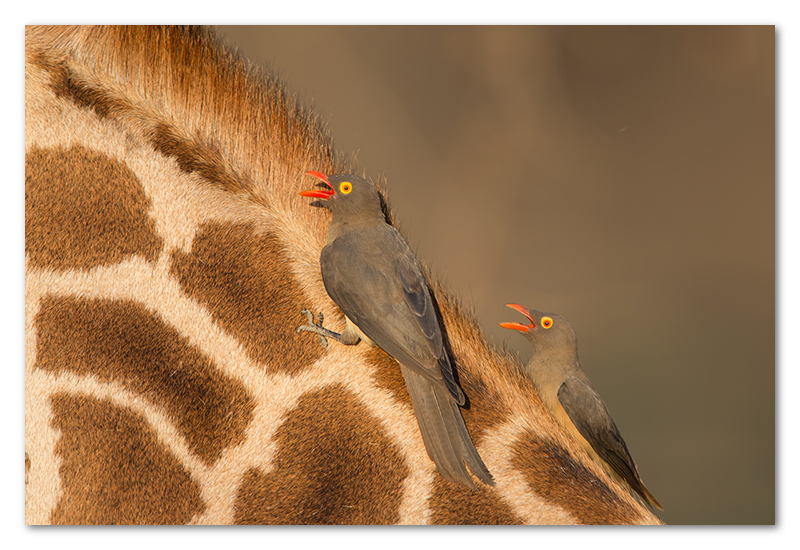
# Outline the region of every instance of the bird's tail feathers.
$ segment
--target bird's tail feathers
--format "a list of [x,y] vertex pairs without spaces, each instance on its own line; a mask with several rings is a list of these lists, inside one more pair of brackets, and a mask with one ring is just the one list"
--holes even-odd
[[475,485],[467,470],[467,466],[479,480],[488,485],[494,486],[494,481],[473,443],[462,417],[459,409],[449,391],[428,380],[411,369],[401,366],[402,371],[421,433],[429,456],[436,465],[441,475],[450,481],[475,489]]
[[650,492],[644,485],[643,483],[640,483],[641,490],[640,495],[647,504],[656,507],[658,510],[663,511],[663,507]]

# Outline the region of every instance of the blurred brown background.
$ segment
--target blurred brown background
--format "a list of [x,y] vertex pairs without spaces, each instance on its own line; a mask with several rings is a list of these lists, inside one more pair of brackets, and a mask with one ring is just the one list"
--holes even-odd
[[528,360],[531,349],[524,339],[497,325],[522,318],[503,304],[512,302],[565,315],[577,329],[582,366],[598,388],[622,432],[648,486],[666,508],[659,516],[670,524],[771,524],[775,517],[775,27],[743,27],[397,27],[220,27],[219,34],[252,61],[272,69],[327,123],[339,151],[357,156],[360,168],[370,179],[385,176],[398,224],[418,254],[476,312],[488,339]]

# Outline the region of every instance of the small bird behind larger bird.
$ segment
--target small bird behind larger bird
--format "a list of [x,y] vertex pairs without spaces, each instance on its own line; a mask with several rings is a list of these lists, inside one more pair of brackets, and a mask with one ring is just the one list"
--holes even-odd
[[601,398],[579,365],[577,350],[577,337],[571,324],[559,315],[527,309],[517,304],[506,304],[527,317],[531,324],[526,325],[518,322],[500,323],[502,327],[520,331],[534,346],[533,356],[523,370],[535,385],[544,404],[553,416],[590,456],[612,476],[650,505],[663,510],[660,504],[644,485],[637,468],[619,431]]
[[455,380],[453,364],[443,344],[442,334],[427,284],[412,252],[400,234],[386,222],[378,192],[369,181],[354,175],[344,174],[329,176],[314,171],[306,173],[320,179],[327,188],[300,192],[303,196],[322,199],[321,205],[333,212],[326,244],[320,256],[321,272],[326,291],[346,316],[346,329],[340,334],[322,327],[322,319],[315,324],[312,313],[305,311],[310,323],[297,329],[315,333],[322,338],[333,338],[347,345],[356,345],[360,340],[379,346],[399,363],[427,452],[445,479],[476,489],[466,466],[485,484],[494,485],[493,479],[474,446],[458,407],[465,403],[465,396]]

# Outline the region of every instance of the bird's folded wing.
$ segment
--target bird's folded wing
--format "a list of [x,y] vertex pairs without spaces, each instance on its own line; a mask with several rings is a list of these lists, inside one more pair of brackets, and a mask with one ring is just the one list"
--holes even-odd
[[557,393],[560,403],[580,433],[589,443],[595,451],[611,468],[618,475],[633,485],[640,484],[635,464],[619,431],[600,396],[593,388],[578,378],[570,376],[562,384]]
[[342,235],[324,249],[321,258],[322,275],[327,292],[344,313],[371,340],[399,362],[416,371],[432,381],[443,383],[445,375],[454,386],[452,370],[449,361],[445,361],[445,368],[440,367],[440,359],[445,355],[438,323],[431,299],[417,263],[404,241],[392,235],[380,241],[380,246],[363,246],[356,235]]

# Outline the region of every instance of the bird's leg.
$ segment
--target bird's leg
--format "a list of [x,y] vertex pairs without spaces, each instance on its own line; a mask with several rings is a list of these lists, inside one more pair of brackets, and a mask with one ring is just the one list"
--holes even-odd
[[328,343],[326,339],[332,338],[346,345],[353,345],[359,342],[360,338],[347,329],[341,333],[337,333],[323,327],[323,315],[320,311],[318,315],[318,321],[315,323],[313,314],[310,310],[304,309],[301,311],[307,318],[309,324],[298,326],[297,332],[305,331],[314,333],[318,335],[321,347],[326,348]]

